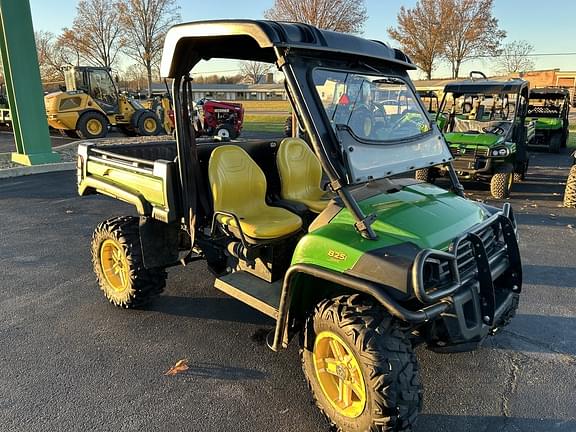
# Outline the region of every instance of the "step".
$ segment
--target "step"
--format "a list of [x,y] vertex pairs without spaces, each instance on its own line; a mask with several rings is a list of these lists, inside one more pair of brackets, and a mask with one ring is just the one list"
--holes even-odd
[[282,280],[269,283],[245,271],[238,271],[218,278],[216,278],[214,286],[219,290],[265,314],[275,319],[278,317],[278,311],[282,286]]

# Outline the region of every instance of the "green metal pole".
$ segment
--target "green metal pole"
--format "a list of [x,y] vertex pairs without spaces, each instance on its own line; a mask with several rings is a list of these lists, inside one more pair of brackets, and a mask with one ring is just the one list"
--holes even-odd
[[29,0],[0,0],[0,53],[2,58],[7,92],[16,146],[16,152],[12,153],[12,161],[25,165],[33,165],[60,161],[59,155],[52,151],[43,98],[43,93],[37,55],[30,9]]

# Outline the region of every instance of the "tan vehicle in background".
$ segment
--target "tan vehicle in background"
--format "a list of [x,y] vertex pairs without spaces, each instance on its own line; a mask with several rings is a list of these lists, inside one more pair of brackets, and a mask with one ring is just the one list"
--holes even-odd
[[87,139],[102,138],[106,136],[111,127],[117,127],[127,135],[141,135],[146,136],[157,135],[162,129],[159,119],[154,112],[145,108],[138,101],[118,92],[110,73],[110,68],[79,66],[77,67],[67,67],[64,71],[65,76],[66,90],[45,95],[45,105],[48,122],[51,127],[70,137]]

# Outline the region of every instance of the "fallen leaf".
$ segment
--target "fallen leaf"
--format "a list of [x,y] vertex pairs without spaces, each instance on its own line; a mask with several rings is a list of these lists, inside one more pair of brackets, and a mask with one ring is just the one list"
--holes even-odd
[[574,229],[574,226],[572,224],[568,224],[567,227],[570,229]]
[[182,359],[178,361],[177,361],[175,365],[170,368],[165,374],[165,375],[169,376],[173,376],[179,373],[185,372],[185,371],[189,369],[189,367],[187,363],[189,361],[186,359]]

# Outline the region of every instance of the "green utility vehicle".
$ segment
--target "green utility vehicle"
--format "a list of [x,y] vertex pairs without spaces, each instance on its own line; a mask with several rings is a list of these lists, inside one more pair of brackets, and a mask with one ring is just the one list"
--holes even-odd
[[[443,130],[445,138],[455,159],[452,165],[461,179],[471,180],[490,181],[491,194],[496,198],[501,199],[509,196],[513,182],[523,180],[528,168],[527,142],[534,138],[534,122],[525,123],[528,97],[528,81],[517,79],[505,81],[489,80],[481,72],[472,72],[469,80],[454,82],[445,86],[443,99],[437,117],[437,122],[445,117]],[[425,181],[432,181],[440,175],[446,175],[450,168],[447,164],[439,167],[425,168],[416,172],[416,178]],[[482,75],[480,79],[474,78],[478,74]]]
[[[451,154],[439,130],[428,117],[406,72],[416,68],[403,53],[380,42],[318,29],[304,24],[241,20],[200,22],[177,25],[167,33],[161,66],[161,75],[172,80],[177,142],[111,145],[81,143],[78,150],[78,185],[80,195],[103,194],[135,205],[139,217],[120,216],[102,222],[94,232],[92,243],[93,265],[101,289],[112,304],[125,308],[141,306],[165,287],[168,267],[203,260],[215,275],[215,287],[274,319],[275,327],[268,342],[273,351],[281,350],[299,333],[303,368],[316,404],[338,431],[410,431],[422,406],[422,390],[414,347],[424,342],[431,350],[450,352],[475,349],[488,336],[507,324],[516,311],[522,284],[522,271],[513,212],[508,204],[499,209],[465,199],[455,172],[448,167],[453,192],[399,175],[416,169],[451,162]],[[225,58],[274,63],[284,75],[288,95],[310,142],[279,136],[279,140],[197,141],[190,119],[193,81],[188,74],[201,59]],[[402,91],[408,110],[389,113],[374,104],[376,94]],[[328,192],[320,187],[324,175],[328,180]]]
[[535,121],[535,137],[529,144],[530,147],[544,148],[553,153],[558,153],[562,147],[566,147],[569,131],[569,122],[568,118],[570,107],[570,94],[568,89],[556,87],[547,87],[543,88],[530,89],[528,111],[526,121],[529,122]]

